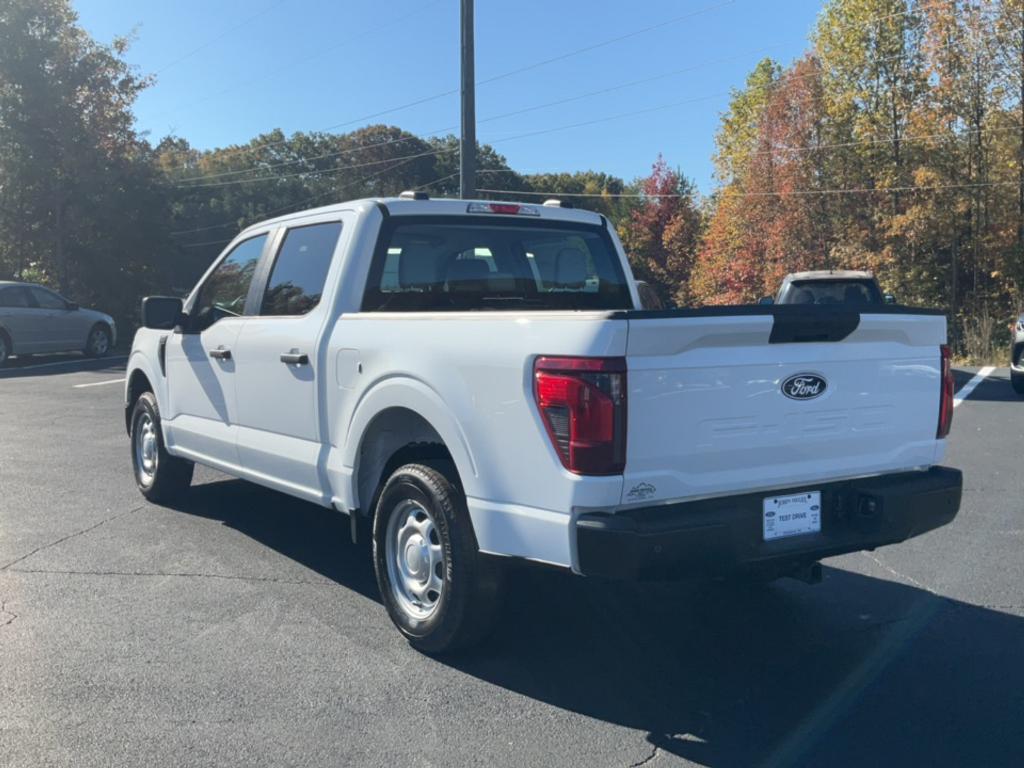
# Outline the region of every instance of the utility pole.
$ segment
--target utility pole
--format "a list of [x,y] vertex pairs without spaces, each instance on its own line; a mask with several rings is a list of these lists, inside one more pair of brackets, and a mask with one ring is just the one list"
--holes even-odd
[[474,43],[474,0],[461,0],[461,128],[460,151],[460,197],[464,199],[476,197],[476,145]]

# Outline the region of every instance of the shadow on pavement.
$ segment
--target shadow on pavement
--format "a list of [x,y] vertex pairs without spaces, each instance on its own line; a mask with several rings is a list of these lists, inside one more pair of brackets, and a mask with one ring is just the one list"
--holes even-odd
[[[440,660],[464,674],[569,712],[646,733],[651,747],[707,766],[780,765],[952,765],[1018,766],[1024,763],[1024,617],[955,601],[912,587],[827,566],[824,583],[813,588],[789,580],[756,588],[713,583],[625,584],[578,578],[561,572],[516,565],[508,569],[507,601],[496,634],[479,650]],[[229,480],[196,486],[180,509],[186,513],[220,521],[360,594],[378,600],[367,542],[352,546],[344,516],[241,481]]]
[[350,522],[346,515],[241,480],[229,479],[192,486],[186,497],[172,507],[183,513],[218,521],[330,579],[378,602],[379,597],[373,569],[368,536],[354,546],[351,541]]
[[642,585],[604,584],[553,574],[523,573],[497,637],[473,656],[449,662],[470,675],[557,707],[621,726],[646,731],[653,747],[707,766],[784,765],[968,765],[1007,766],[1023,764],[1024,684],[1024,618],[942,598],[914,588],[829,567],[825,584],[811,588],[791,581],[747,590],[720,584]]
[[0,379],[37,377],[82,372],[102,372],[119,373],[125,370],[126,355],[113,355],[101,358],[90,358],[78,353],[68,353],[66,354],[21,356],[9,358],[0,370]]

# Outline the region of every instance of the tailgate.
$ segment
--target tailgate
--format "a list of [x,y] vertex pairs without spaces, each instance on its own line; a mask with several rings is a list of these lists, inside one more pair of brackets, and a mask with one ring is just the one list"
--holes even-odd
[[633,504],[733,494],[744,491],[812,486],[817,482],[927,467],[939,460],[943,442],[936,440],[941,378],[940,346],[946,341],[945,317],[939,313],[892,308],[866,314],[840,309],[777,306],[625,314],[629,325],[627,348],[628,388],[627,456],[622,504]]

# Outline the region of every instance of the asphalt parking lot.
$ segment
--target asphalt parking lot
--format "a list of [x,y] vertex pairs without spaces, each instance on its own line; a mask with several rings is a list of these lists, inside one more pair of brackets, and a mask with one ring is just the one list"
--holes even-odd
[[[965,502],[953,525],[901,545],[829,560],[818,587],[790,581],[746,589],[718,584],[610,585],[534,569],[516,569],[497,636],[473,654],[441,661],[418,655],[394,631],[378,601],[367,547],[349,543],[347,518],[219,474],[200,470],[189,498],[175,510],[144,503],[131,478],[121,402],[123,360],[87,361],[71,358],[17,361],[0,374],[0,766],[413,766],[920,765],[1024,766],[1024,475],[1021,464],[1024,403],[1014,396],[1003,368],[982,380],[956,408],[948,464],[965,470]],[[974,372],[957,371],[961,388]]]

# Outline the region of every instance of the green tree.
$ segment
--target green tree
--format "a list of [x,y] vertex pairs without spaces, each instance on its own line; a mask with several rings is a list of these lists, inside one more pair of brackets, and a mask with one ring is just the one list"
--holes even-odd
[[129,42],[121,37],[108,46],[96,43],[81,28],[67,0],[6,0],[0,7],[0,234],[0,273],[8,276],[33,275],[82,301],[99,303],[121,316],[132,313],[138,292],[124,289],[126,285],[143,286],[159,280],[160,260],[153,243],[167,242],[162,227],[163,195],[148,147],[134,133],[131,107],[148,80],[137,75],[122,59]]

